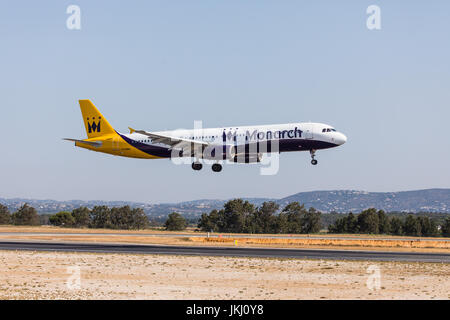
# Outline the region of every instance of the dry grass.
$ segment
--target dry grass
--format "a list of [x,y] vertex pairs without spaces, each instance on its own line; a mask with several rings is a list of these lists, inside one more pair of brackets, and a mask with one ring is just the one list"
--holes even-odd
[[[52,226],[20,226],[4,225],[0,225],[0,233],[4,232],[29,233],[59,233],[63,234],[78,233],[86,233],[91,234],[95,233],[114,234],[177,234],[186,234],[190,235],[194,233],[194,230],[191,228],[186,230],[182,232],[171,232],[156,228],[155,229],[133,230],[122,230],[104,229],[82,228],[67,228]],[[201,234],[207,234],[205,233],[198,233]]]
[[97,243],[118,243],[141,244],[154,244],[177,245],[186,245],[190,243],[189,237],[157,237],[152,236],[148,237],[144,236],[124,235],[67,235],[63,234],[59,235],[31,235],[0,235],[0,240],[14,240],[29,241],[31,240],[61,242],[74,242]]
[[[52,226],[22,226],[0,225],[0,233],[7,232],[13,232],[20,233],[24,232],[29,233],[59,233],[63,234],[78,233],[86,233],[91,234],[95,233],[110,234],[147,234],[156,235],[160,234],[169,235],[202,235],[207,236],[207,232],[199,232],[195,231],[195,228],[189,228],[181,232],[168,231],[158,228],[139,230],[122,230],[102,229],[80,228],[67,228]],[[381,239],[391,239],[408,240],[421,239],[420,237],[384,235],[354,234],[329,234],[325,233],[313,234],[297,234],[293,235],[287,234],[251,234],[222,233],[223,237],[234,236],[258,236],[263,237],[267,236],[274,237],[279,237],[294,236],[298,238],[312,239],[317,238],[348,238]],[[422,239],[445,240],[449,240],[449,238],[441,238],[423,238]]]
[[450,252],[450,241],[429,240],[425,241],[415,240],[402,240],[394,239],[390,240],[344,239],[297,239],[263,238],[235,238],[229,237],[227,238],[190,238],[191,241],[197,242],[234,243],[236,242],[241,245],[254,244],[284,245],[291,246],[304,246],[351,247],[382,248],[427,248],[444,249]]

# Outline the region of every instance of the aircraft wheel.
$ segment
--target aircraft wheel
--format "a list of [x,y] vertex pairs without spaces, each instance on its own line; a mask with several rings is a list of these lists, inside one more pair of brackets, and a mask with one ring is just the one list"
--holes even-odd
[[314,159],[312,160],[311,161],[312,166],[313,165],[317,165],[318,161]]
[[220,172],[222,169],[222,165],[221,165],[217,163],[216,163],[212,165],[212,170],[215,172]]
[[202,169],[202,164],[198,162],[193,162],[192,165],[192,169],[197,171]]

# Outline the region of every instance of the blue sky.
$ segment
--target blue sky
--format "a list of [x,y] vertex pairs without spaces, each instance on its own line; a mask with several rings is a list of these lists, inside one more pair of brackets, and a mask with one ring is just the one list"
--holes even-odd
[[[29,198],[127,200],[151,202],[173,202],[205,198],[258,197],[280,197],[308,190],[353,189],[372,191],[395,191],[450,186],[450,146],[449,135],[450,103],[449,1],[237,1],[95,1],[18,1],[0,2],[0,69],[2,153],[0,157],[0,197],[25,197]],[[317,152],[319,166],[311,167],[309,153],[282,153],[279,174],[272,176],[261,176],[257,165],[225,166],[221,174],[213,174],[209,168],[196,173],[188,166],[175,166],[168,160],[139,160],[115,157],[76,148],[61,137],[84,138],[85,134],[77,100],[90,98],[117,131],[127,132],[127,126],[152,131],[193,127],[193,120],[202,120],[204,127],[313,121],[331,124],[348,136],[348,142],[340,148]],[[366,9],[371,3],[381,7],[381,30],[366,29]],[[68,30],[66,9],[71,3],[81,7],[81,30]]]

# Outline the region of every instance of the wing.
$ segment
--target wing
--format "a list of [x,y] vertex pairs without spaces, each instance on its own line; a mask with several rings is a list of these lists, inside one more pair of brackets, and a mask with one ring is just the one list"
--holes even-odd
[[200,150],[210,145],[209,143],[201,141],[169,136],[164,135],[156,134],[142,130],[136,130],[129,128],[131,133],[135,132],[146,136],[150,138],[153,143],[162,143],[168,145],[170,149],[178,149],[183,151],[183,153],[188,150],[192,151],[197,148],[200,148]]

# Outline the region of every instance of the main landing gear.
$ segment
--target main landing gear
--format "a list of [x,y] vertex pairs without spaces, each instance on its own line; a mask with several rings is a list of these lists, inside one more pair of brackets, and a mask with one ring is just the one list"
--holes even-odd
[[199,162],[193,162],[192,165],[192,169],[197,171],[202,169],[202,164]]
[[[212,166],[212,171],[214,172],[218,172],[222,171],[222,165],[218,163],[214,163]],[[192,169],[196,171],[198,171],[202,169],[202,164],[199,162],[193,162],[192,165]]]
[[317,165],[318,162],[315,158],[315,151],[313,148],[311,151],[310,149],[311,159],[312,157],[311,164],[313,165]]

